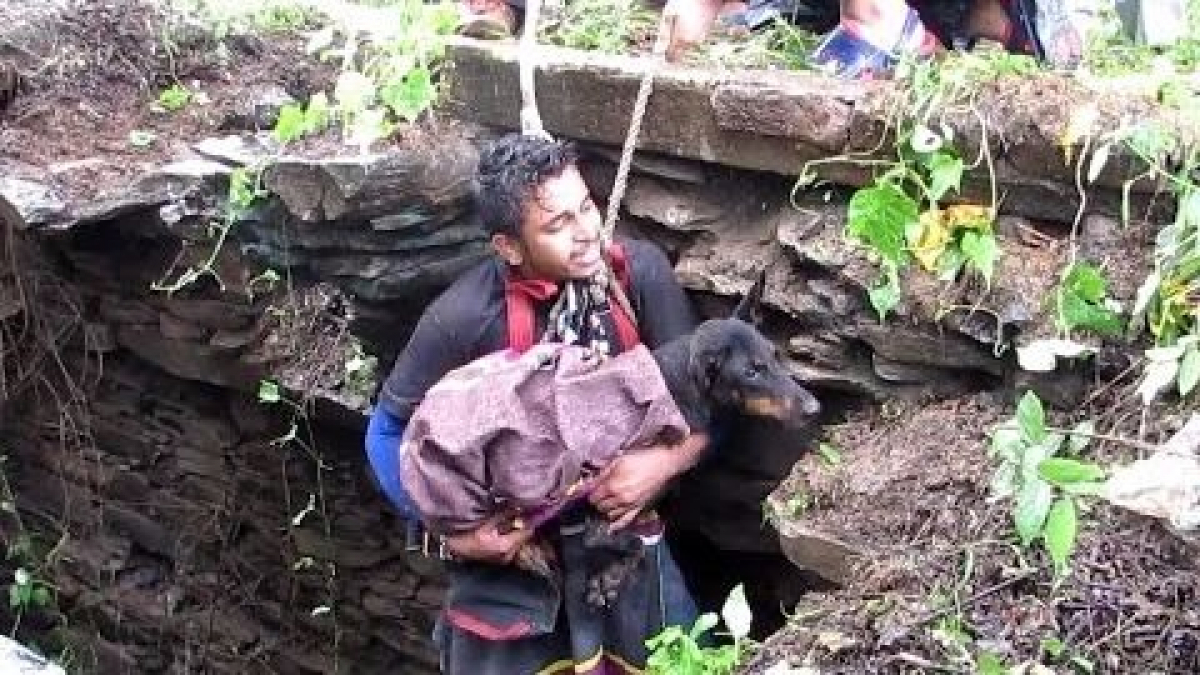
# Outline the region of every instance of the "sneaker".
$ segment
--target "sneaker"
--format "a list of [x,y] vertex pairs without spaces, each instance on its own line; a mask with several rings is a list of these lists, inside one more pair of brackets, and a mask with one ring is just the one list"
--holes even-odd
[[895,44],[886,49],[874,44],[863,37],[855,22],[843,20],[824,38],[811,55],[811,60],[818,69],[845,79],[869,79],[890,71],[903,55],[915,55],[921,57],[931,57],[940,49],[940,41],[926,29],[916,11],[909,8],[899,38]]

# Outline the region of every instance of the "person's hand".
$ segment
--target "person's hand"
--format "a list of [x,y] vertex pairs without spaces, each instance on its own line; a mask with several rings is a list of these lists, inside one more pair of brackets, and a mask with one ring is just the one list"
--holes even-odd
[[632,451],[613,460],[598,476],[596,485],[590,493],[589,502],[611,522],[610,531],[614,532],[628,526],[645,507],[658,496],[669,481],[688,466],[677,446],[654,445]]
[[473,531],[458,535],[444,537],[445,548],[455,557],[467,560],[505,564],[511,564],[522,546],[529,542],[535,533],[533,528],[523,528],[504,533],[500,530],[501,523],[511,522],[511,516],[502,515],[491,518]]

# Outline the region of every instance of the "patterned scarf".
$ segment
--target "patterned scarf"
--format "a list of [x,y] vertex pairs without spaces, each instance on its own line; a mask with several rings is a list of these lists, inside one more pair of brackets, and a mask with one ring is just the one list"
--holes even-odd
[[629,284],[623,251],[615,245],[610,250],[611,271],[607,268],[591,279],[568,280],[559,284],[547,281],[521,279],[510,272],[506,282],[509,346],[523,352],[534,343],[534,303],[555,299],[549,313],[547,324],[541,335],[537,337],[537,342],[557,342],[588,347],[604,354],[612,354],[640,343],[635,322],[621,287]]

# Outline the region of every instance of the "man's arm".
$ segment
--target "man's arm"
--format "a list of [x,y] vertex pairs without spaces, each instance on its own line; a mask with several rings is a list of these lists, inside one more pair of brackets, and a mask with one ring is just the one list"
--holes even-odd
[[658,445],[635,449],[613,460],[604,471],[598,484],[590,496],[590,501],[612,524],[609,528],[614,531],[629,525],[637,515],[644,508],[661,493],[669,481],[696,465],[706,452],[709,441],[707,433],[699,432],[690,435],[676,445]]
[[631,298],[638,316],[638,328],[641,339],[651,350],[693,330],[698,322],[691,304],[677,278],[674,270],[666,256],[659,247],[649,242],[629,240],[627,246],[629,252],[631,285]]
[[[692,434],[677,444],[632,449],[611,462],[590,497],[592,504],[612,521],[614,530],[628,525],[636,515],[656,498],[671,480],[695,466],[706,454],[710,441],[708,429],[695,429]],[[695,313],[666,256],[657,246],[648,242],[629,241],[627,245],[630,255],[632,294],[639,319],[639,332],[643,342],[652,349],[693,330],[697,324]]]
[[[450,371],[468,362],[473,348],[470,331],[479,325],[478,318],[472,323],[436,300],[426,311],[386,381],[368,427],[366,446],[369,463],[379,485],[390,503],[406,518],[421,519],[420,511],[401,481],[401,440],[411,414],[427,390]],[[444,544],[450,553],[460,558],[501,563],[510,563],[517,551],[533,534],[525,531],[501,532],[498,522],[488,521],[474,531],[444,538]]]

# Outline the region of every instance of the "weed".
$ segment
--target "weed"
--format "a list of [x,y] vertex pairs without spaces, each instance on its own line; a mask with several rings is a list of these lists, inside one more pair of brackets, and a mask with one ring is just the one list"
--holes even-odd
[[642,6],[639,0],[572,0],[554,8],[541,26],[539,36],[546,42],[571,48],[615,54],[627,52],[636,44],[653,39],[653,32],[657,24],[655,13]]
[[156,99],[156,103],[157,107],[167,112],[176,112],[186,107],[191,100],[193,95],[191,91],[179,84],[176,84],[160,92]]
[[400,122],[411,123],[431,108],[437,97],[436,77],[446,38],[457,26],[458,14],[450,3],[427,4],[418,0],[404,0],[387,6],[394,15],[379,18],[384,23],[368,30],[348,25],[331,25],[314,35],[309,44],[309,51],[338,62],[341,70],[331,95],[321,94],[304,107],[284,108],[274,130],[275,137],[285,142],[318,131],[334,121],[340,122],[343,140],[364,150],[376,141],[388,137]]
[[1038,396],[1028,391],[1019,402],[1016,416],[1000,425],[992,434],[990,456],[1000,463],[991,481],[991,492],[994,499],[1014,499],[1013,520],[1021,545],[1027,547],[1040,540],[1052,561],[1057,575],[1065,575],[1078,531],[1078,498],[1098,494],[1105,473],[1098,465],[1076,459],[1094,435],[1092,423],[1083,422],[1067,433],[1046,426],[1044,410]]
[[1077,328],[1109,336],[1118,335],[1123,331],[1124,321],[1119,311],[1119,306],[1108,297],[1107,281],[1097,267],[1085,261],[1077,261],[1065,268],[1061,281],[1055,290],[1056,322],[1060,330],[1068,334]]
[[[708,613],[699,616],[691,628],[687,630],[678,626],[670,626],[645,642],[650,652],[647,662],[647,675],[731,675],[744,658],[752,621],[752,614],[745,596],[744,587],[740,584],[731,591],[722,608],[720,619],[716,614]],[[708,646],[709,634],[722,620],[734,640],[732,644],[717,646]]]

